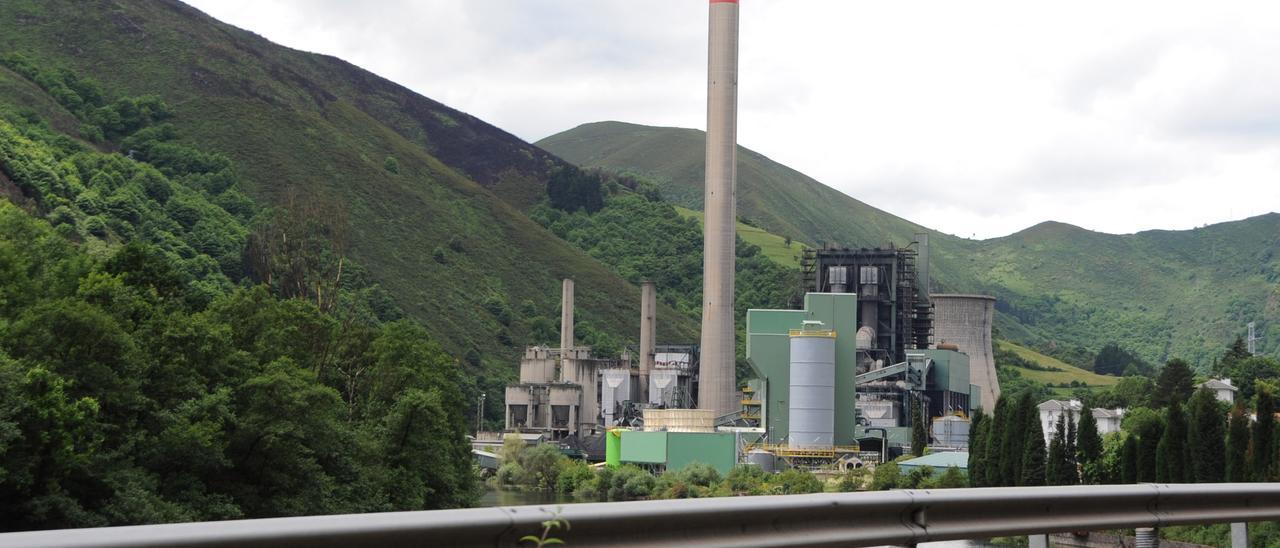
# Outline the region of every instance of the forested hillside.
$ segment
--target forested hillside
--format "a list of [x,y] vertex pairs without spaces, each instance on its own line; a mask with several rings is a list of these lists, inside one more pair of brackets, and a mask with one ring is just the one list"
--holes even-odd
[[[242,192],[233,161],[172,141],[171,108],[156,96],[120,96],[71,72],[44,70],[21,55],[6,54],[0,62],[30,83],[7,82],[38,102],[42,89],[65,114],[51,123],[34,108],[0,104],[0,292],[0,531],[468,506],[476,495],[465,428],[464,373],[417,322],[404,319],[359,265],[345,262],[327,235],[335,225],[294,211],[258,208]],[[128,155],[98,151],[94,145],[129,150]],[[73,124],[82,140],[56,130]]]
[[[975,242],[929,230],[935,291],[991,294],[997,297],[997,326],[1003,337],[1086,367],[1105,344],[1115,342],[1155,364],[1180,356],[1206,371],[1219,349],[1244,332],[1246,322],[1257,322],[1263,353],[1280,356],[1280,214],[1273,214],[1186,231],[1149,231],[1131,235],[1104,235],[1061,223],[1047,222],[1006,237]],[[862,247],[908,243],[920,226],[851,198],[756,152],[739,147],[739,216],[773,233],[816,244]],[[581,126],[541,140],[538,145],[574,163],[649,178],[677,204],[701,208],[704,138],[698,130],[641,126],[617,122],[600,122]],[[913,219],[927,227],[929,219]]]
[[[165,103],[163,139],[228,159],[239,182],[237,193],[255,208],[303,209],[337,221],[321,238],[339,244],[339,253],[361,269],[342,272],[377,285],[392,307],[422,324],[448,353],[463,358],[468,378],[477,379],[466,394],[470,401],[484,389],[495,394],[512,376],[522,346],[555,341],[539,326],[558,318],[560,278],[573,277],[577,282],[578,332],[586,343],[602,332],[627,343],[638,338],[639,289],[530,219],[521,211],[546,197],[546,185],[554,174],[575,168],[501,130],[335,58],[291,50],[212,19],[175,0],[128,0],[101,2],[3,0],[0,4],[0,54],[18,54],[42,70],[67,72],[96,83],[111,96],[153,97]],[[15,70],[0,67],[0,103],[33,110],[52,126],[103,150],[152,154],[117,140],[110,129],[78,120],[75,104],[60,105],[54,96],[73,97],[58,87],[46,92]],[[697,339],[696,321],[661,304],[659,338],[670,342]],[[500,398],[487,398],[489,415],[496,420],[501,410]],[[105,132],[99,142],[91,124]]]

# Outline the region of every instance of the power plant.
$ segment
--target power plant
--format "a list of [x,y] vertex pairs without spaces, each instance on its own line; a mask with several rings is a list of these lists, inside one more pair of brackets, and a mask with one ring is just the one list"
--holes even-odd
[[589,458],[616,465],[625,462],[670,469],[698,460],[726,472],[737,462],[749,462],[772,470],[779,466],[814,468],[860,466],[865,458],[887,459],[910,445],[913,415],[927,421],[936,451],[966,449],[970,411],[993,404],[1000,393],[991,352],[994,297],[931,293],[928,234],[916,234],[906,246],[805,249],[801,261],[801,302],[792,310],[748,309],[745,319],[745,356],[755,378],[737,380],[734,296],[738,16],[738,0],[710,0],[702,322],[700,344],[658,344],[656,337],[657,286],[649,281],[640,283],[640,328],[636,356],[598,357],[589,348],[575,346],[573,280],[563,280],[560,348],[528,347],[520,363],[520,381],[506,387],[506,430],[580,449]]

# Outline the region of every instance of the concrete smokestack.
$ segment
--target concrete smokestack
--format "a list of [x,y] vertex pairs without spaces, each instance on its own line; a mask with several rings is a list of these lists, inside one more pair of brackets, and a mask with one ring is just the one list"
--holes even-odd
[[562,285],[562,302],[561,306],[562,310],[561,325],[561,340],[560,347],[562,351],[566,351],[574,347],[574,281],[569,278],[564,278]]
[[644,281],[641,286],[641,318],[639,352],[639,383],[640,397],[636,400],[648,402],[648,388],[650,373],[654,367],[655,355],[656,325],[656,288],[654,282]]
[[713,410],[718,417],[739,409],[734,405],[735,375],[734,282],[735,264],[737,68],[738,54],[738,0],[710,0],[707,133],[704,205],[704,278],[699,397],[699,408]]

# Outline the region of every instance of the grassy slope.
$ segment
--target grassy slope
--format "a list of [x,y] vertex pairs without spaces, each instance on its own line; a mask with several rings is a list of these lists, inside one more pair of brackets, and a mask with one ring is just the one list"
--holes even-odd
[[[799,268],[801,252],[806,246],[798,241],[793,241],[789,247],[784,237],[769,232],[763,229],[755,227],[739,222],[737,226],[737,233],[746,242],[760,247],[763,254],[770,259],[784,266],[795,268]],[[701,225],[704,213],[676,205],[676,211],[683,217],[692,217],[697,219]]]
[[[160,94],[178,113],[172,121],[185,139],[207,150],[225,153],[237,163],[250,193],[262,203],[278,202],[291,188],[346,203],[350,212],[353,257],[366,266],[406,311],[423,321],[454,352],[473,347],[507,365],[516,351],[497,342],[501,326],[479,306],[491,292],[501,295],[518,314],[522,301],[533,301],[540,315],[555,318],[560,277],[576,277],[578,316],[630,339],[638,330],[638,289],[529,220],[517,207],[541,192],[542,175],[560,161],[488,125],[335,59],[291,50],[220,23],[178,2],[130,0],[92,3],[12,0],[0,8],[0,52],[20,51],[45,66],[63,66],[98,80],[117,94]],[[663,306],[659,338],[684,341],[696,338],[696,325]],[[445,265],[432,260],[432,251],[457,234],[467,250],[449,255]],[[18,103],[24,99],[0,81],[0,100]],[[387,155],[398,158],[400,175],[382,169]],[[510,330],[519,342],[523,327],[517,321]]]
[[1048,368],[1055,368],[1060,371],[1049,371],[1035,370],[1016,367],[1009,367],[1019,371],[1024,377],[1037,382],[1056,385],[1073,381],[1079,381],[1091,387],[1114,385],[1119,381],[1119,377],[1100,375],[1092,372],[1066,363],[1028,348],[1006,341],[997,341],[998,347],[1012,351],[1020,357]]
[[[1272,214],[1188,231],[1153,231],[1121,236],[1096,233],[1052,221],[1003,238],[974,242],[930,231],[934,290],[989,293],[999,298],[997,324],[1003,337],[1043,350],[1079,348],[1094,352],[1108,341],[1117,341],[1156,363],[1177,355],[1204,366],[1253,320],[1266,335],[1264,352],[1280,356],[1280,215]],[[919,226],[858,201],[752,151],[740,148],[740,214],[771,232],[815,242],[833,241],[848,246],[874,246],[886,241],[905,243]],[[665,194],[690,208],[701,208],[703,137],[702,131],[603,122],[584,125],[539,141],[538,145],[574,163],[639,173],[660,183]]]

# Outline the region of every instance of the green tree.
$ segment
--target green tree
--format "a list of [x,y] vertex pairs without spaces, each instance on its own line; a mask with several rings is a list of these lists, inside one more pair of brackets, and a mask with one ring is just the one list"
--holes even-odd
[[1243,405],[1237,404],[1231,409],[1225,452],[1225,480],[1229,482],[1248,482],[1251,476],[1247,455],[1249,450],[1250,422]]
[[983,487],[1003,486],[1003,479],[1004,453],[1002,453],[1004,435],[1008,424],[1007,420],[1009,401],[1008,397],[1001,395],[995,404],[993,414],[985,433],[982,452],[984,457],[982,483]]
[[1175,401],[1180,403],[1188,400],[1194,389],[1194,375],[1190,367],[1185,361],[1176,358],[1168,361],[1159,373],[1153,395],[1153,402],[1156,407],[1161,408],[1169,405]]
[[1192,397],[1190,408],[1190,426],[1188,434],[1188,444],[1190,455],[1188,464],[1192,467],[1192,476],[1195,482],[1204,483],[1214,483],[1223,481],[1226,464],[1225,431],[1225,421],[1222,407],[1211,392],[1205,389],[1199,389]]
[[1213,374],[1221,376],[1230,376],[1235,367],[1238,363],[1253,356],[1247,351],[1247,345],[1242,336],[1238,335],[1220,359],[1214,363]]
[[987,440],[990,430],[990,422],[980,407],[972,416],[970,425],[971,435],[969,440],[968,475],[968,482],[971,487],[985,487],[985,473]]
[[1165,427],[1162,432],[1157,448],[1155,481],[1163,483],[1179,483],[1186,482],[1189,476],[1187,459],[1188,451],[1187,443],[1188,435],[1187,419],[1178,400],[1172,400],[1166,411]]
[[1164,417],[1151,409],[1143,408],[1131,410],[1124,419],[1124,426],[1136,440],[1136,482],[1156,482],[1156,472],[1157,450],[1164,428]]
[[1046,464],[1046,477],[1048,485],[1074,485],[1079,483],[1075,460],[1073,456],[1075,449],[1069,438],[1074,435],[1074,428],[1066,426],[1075,423],[1067,412],[1059,417],[1055,428],[1055,432],[1050,442]]
[[1269,389],[1261,387],[1257,391],[1256,420],[1253,426],[1249,449],[1250,475],[1253,481],[1269,481],[1272,477],[1275,456],[1274,419],[1275,408],[1273,396]]
[[1022,450],[1022,461],[1018,486],[1037,486],[1046,485],[1046,451],[1043,429],[1040,422],[1036,407],[1032,404],[1033,400],[1028,395],[1023,397],[1026,404],[1020,414],[1024,419],[1024,444]]
[[1124,438],[1122,450],[1120,479],[1122,483],[1127,484],[1139,483],[1139,451],[1138,436],[1131,434]]
[[1150,367],[1132,353],[1113,342],[1103,346],[1095,356],[1093,364],[1093,372],[1100,374],[1118,376],[1125,375],[1132,369],[1142,372]]
[[911,416],[912,430],[911,451],[914,456],[918,457],[923,455],[928,444],[928,440],[924,418],[921,409],[921,403],[917,402],[912,405]]
[[1090,411],[1087,409],[1080,414],[1077,449],[1077,458],[1083,472],[1083,478],[1085,483],[1094,485],[1103,483],[1104,472],[1101,470],[1102,466],[1103,441],[1099,434],[1096,419]]
[[1027,409],[1033,407],[1031,393],[1025,392],[1014,401],[1010,402],[1010,407],[1007,411],[1003,428],[1000,453],[1001,457],[1001,486],[1017,486],[1021,478],[1022,462],[1024,458],[1026,441]]
[[899,468],[896,462],[890,461],[876,466],[873,472],[872,479],[871,490],[886,490],[898,488],[902,479]]

